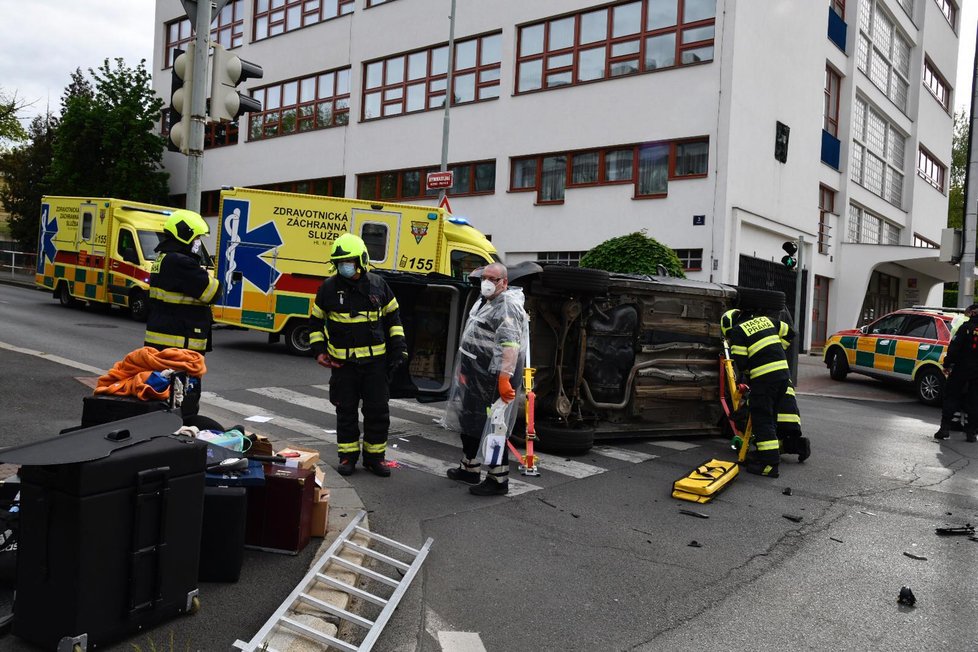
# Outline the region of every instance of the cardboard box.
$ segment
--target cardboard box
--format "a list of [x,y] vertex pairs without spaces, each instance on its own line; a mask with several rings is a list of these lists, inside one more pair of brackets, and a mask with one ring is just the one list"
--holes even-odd
[[313,469],[320,458],[319,452],[317,450],[297,445],[292,445],[274,453],[275,455],[287,457],[287,465],[291,466],[296,463],[300,469]]
[[254,433],[247,436],[252,442],[247,454],[251,455],[272,456],[273,454],[273,448],[269,439],[265,436]]
[[322,489],[317,487],[313,505],[310,533],[312,537],[325,537],[328,528],[329,500],[330,493],[328,489]]

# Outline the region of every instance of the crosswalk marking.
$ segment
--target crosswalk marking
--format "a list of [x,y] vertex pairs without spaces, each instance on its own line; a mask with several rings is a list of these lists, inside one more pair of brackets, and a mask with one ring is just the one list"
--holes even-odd
[[[257,394],[335,415],[335,407],[326,399],[313,396],[282,387],[264,387],[247,390]],[[598,466],[543,453],[537,453],[541,470],[551,471],[579,479],[604,473],[608,470]],[[407,436],[416,435],[429,440],[455,447],[461,446],[458,433],[451,432],[434,425],[423,427],[414,422],[391,417],[391,430],[400,432],[409,431]]]
[[600,445],[595,445],[591,450],[599,454],[622,461],[633,463],[639,463],[658,458],[658,455],[650,454],[632,450]]
[[655,440],[654,445],[661,447],[679,451],[683,451],[699,447],[701,444],[683,441],[673,440]]
[[243,416],[250,416],[258,413],[272,418],[271,425],[279,426],[308,436],[320,441],[336,445],[336,433],[328,433],[322,428],[297,419],[281,416],[269,410],[252,405],[229,400],[209,391],[201,391],[201,399],[209,405]]

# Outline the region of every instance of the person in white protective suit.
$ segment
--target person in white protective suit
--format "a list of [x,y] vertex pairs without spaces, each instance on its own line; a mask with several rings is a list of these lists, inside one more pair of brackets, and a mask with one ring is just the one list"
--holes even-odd
[[[528,321],[521,288],[508,288],[507,268],[498,262],[484,268],[481,278],[481,298],[472,308],[462,334],[452,387],[447,404],[443,425],[460,433],[463,453],[460,466],[447,471],[448,478],[472,485],[469,489],[472,494],[480,496],[504,495],[508,492],[508,454],[505,442],[517,418],[519,402],[516,397],[523,394],[522,379],[528,342]],[[485,480],[481,480],[480,457],[486,461],[487,473]]]

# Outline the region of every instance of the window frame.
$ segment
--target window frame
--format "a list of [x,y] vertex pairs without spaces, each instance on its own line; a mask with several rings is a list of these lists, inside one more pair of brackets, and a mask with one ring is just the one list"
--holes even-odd
[[[252,186],[257,189],[298,194],[305,194],[317,196],[345,197],[345,176],[339,174],[338,176],[281,182]],[[308,188],[314,188],[311,193]],[[326,192],[317,192],[321,189]]]
[[841,91],[842,75],[829,65],[826,65],[826,76],[824,94],[823,121],[823,130],[838,139],[839,118],[841,95]]
[[[926,148],[922,144],[918,144],[918,150],[916,168],[917,176],[924,180],[928,185],[939,191],[943,195],[947,194],[947,186],[948,168],[935,156]],[[932,171],[937,173],[936,176],[932,174]]]
[[[883,112],[879,111],[866,99],[858,95],[854,102],[853,112],[855,116],[862,106],[862,119],[861,126],[855,117],[851,128],[853,152],[859,152],[858,157],[850,153],[851,169],[848,177],[871,193],[902,210],[906,183],[906,145],[909,139]],[[875,192],[867,183],[866,165],[869,155],[882,162],[882,171],[880,193]],[[883,124],[884,129],[882,139],[884,150],[879,152],[871,143],[868,136],[870,120],[873,115]],[[899,166],[893,164],[890,154],[891,132],[903,139],[904,147]],[[900,181],[900,201],[896,204],[887,196],[893,176],[898,174]]]
[[959,12],[959,7],[951,0],[935,0],[936,3],[940,11],[947,21],[952,30],[957,34],[957,19]]
[[[219,43],[227,49],[239,48],[244,42],[244,0],[231,0],[214,19],[211,24],[210,35],[211,40]],[[195,31],[191,26],[190,19],[185,16],[164,23],[164,61],[163,70],[172,68],[175,50],[180,49],[186,51],[186,46],[195,39]],[[177,40],[171,40],[171,31],[175,27],[178,31]]]
[[845,20],[845,10],[846,0],[830,0],[830,8],[838,15],[840,19]]
[[[258,141],[344,126],[348,125],[350,109],[350,80],[353,72],[349,66],[317,72],[303,77],[290,79],[251,89],[251,95],[261,102],[262,110],[248,114],[248,141]],[[313,99],[307,100],[300,97],[303,83],[311,79],[314,84]],[[286,94],[286,87],[295,84],[296,103],[285,105],[281,100]],[[331,76],[333,85],[332,94],[324,95],[319,86],[325,76]],[[319,124],[320,107],[327,104],[332,106],[329,116],[329,124]],[[269,109],[268,93],[273,89],[278,89],[278,106]],[[290,112],[294,112],[294,125],[291,131],[284,132],[285,115]],[[336,105],[346,100],[346,107],[338,109]],[[342,82],[345,77],[345,92],[339,92]],[[308,115],[303,116],[303,109],[310,109]],[[276,133],[268,133],[269,126],[274,129]],[[308,128],[303,129],[302,124],[311,124]]]
[[[440,194],[439,190],[425,190],[426,173],[440,171],[440,166],[431,166],[408,168],[361,173],[356,175],[356,197],[360,199],[381,201],[402,202],[418,201],[436,198]],[[458,178],[457,170],[461,168],[468,168],[468,190],[464,192],[455,192],[453,187],[446,190],[446,197],[460,197],[490,195],[495,193],[498,170],[496,159],[483,159],[485,160],[472,161],[448,164],[448,169],[456,173],[454,177]],[[479,165],[493,164],[494,170],[492,190],[477,190],[477,176],[476,171]],[[407,173],[417,173],[419,177],[419,195],[405,195],[404,178]],[[390,196],[381,196],[382,184],[385,176],[395,175],[394,186],[394,194]],[[361,189],[366,185],[367,180],[373,177],[374,191],[373,196],[364,196]]]
[[[697,272],[703,270],[703,248],[681,248],[673,250],[676,255],[679,259],[683,266],[684,271],[689,272]],[[692,266],[693,261],[698,261],[700,266]]]
[[[355,0],[335,0],[336,14],[327,16],[325,12],[326,4],[321,0],[280,0],[282,5],[274,8],[268,0],[254,0],[251,24],[252,42],[261,41],[317,24],[352,14],[354,10]],[[265,1],[269,5],[267,10],[259,10],[258,3]],[[295,26],[289,26],[289,20],[297,18],[299,24]],[[267,20],[263,30],[259,31],[259,24],[263,19]],[[281,31],[275,33],[271,32],[277,25],[282,25]],[[298,17],[294,16],[293,11],[297,8]],[[281,17],[276,16],[281,13]]]
[[[910,62],[913,58],[914,43],[901,29],[898,20],[881,4],[881,0],[868,0],[864,11],[868,12],[866,20],[860,19],[858,27],[856,50],[856,68],[898,108],[906,114],[909,108],[910,92]],[[888,51],[884,54],[876,41],[876,32],[877,16],[888,24],[890,37],[887,47]],[[906,72],[900,68],[894,52],[898,38],[907,45]],[[886,68],[886,88],[881,87],[874,77],[875,63]],[[898,102],[899,97],[898,88],[894,82],[895,75],[905,85],[903,103]],[[865,48],[865,68],[861,65],[863,41],[867,44]]]
[[[952,90],[951,86],[933,63],[929,57],[925,57],[922,75],[922,82],[924,86],[930,94],[940,105],[946,112],[950,113],[951,99],[951,94]],[[944,99],[940,98],[943,92]]]
[[[674,25],[653,28],[649,27],[649,3],[654,0],[626,0],[622,2],[595,7],[590,7],[516,25],[516,46],[514,64],[514,95],[520,95],[563,87],[611,80],[621,76],[655,72],[693,65],[714,62],[716,35],[716,12],[715,3],[712,17],[685,22],[686,0],[675,0],[676,16]],[[650,39],[674,34],[672,63],[667,66],[647,67],[647,52]],[[615,10],[640,2],[638,31],[616,36],[614,32]],[[603,49],[604,69],[600,77],[581,79],[581,54]],[[605,37],[582,43],[582,21],[584,16],[604,12]],[[570,45],[551,48],[551,26],[567,19],[573,19]],[[521,88],[520,75],[523,66],[538,62],[540,70],[540,86],[532,88]],[[522,55],[526,30],[539,28],[543,30],[541,51]],[[704,28],[713,28],[713,37],[683,43],[683,35]],[[684,54],[706,48],[713,49],[709,59],[683,62]],[[636,62],[635,70],[616,74],[613,66]],[[570,81],[548,83],[547,78],[570,73]],[[569,64],[549,66],[550,60],[569,56]],[[629,51],[627,46],[634,43],[637,47],[634,51]],[[615,49],[623,46],[626,51],[616,54]]]
[[819,210],[818,253],[825,255],[829,255],[831,248],[831,220],[830,216],[837,216],[835,209],[835,203],[837,191],[823,184],[819,184]]

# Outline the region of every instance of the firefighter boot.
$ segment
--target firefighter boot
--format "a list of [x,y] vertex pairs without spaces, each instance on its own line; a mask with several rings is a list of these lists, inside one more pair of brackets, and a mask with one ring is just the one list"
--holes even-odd
[[940,427],[938,431],[933,435],[934,439],[941,440],[949,438],[949,428],[947,428],[943,422],[942,422]]
[[384,457],[371,457],[369,458],[365,456],[363,462],[363,467],[379,477],[388,477],[392,474],[390,468]]
[[978,442],[978,433],[975,431],[968,431],[964,434],[966,434],[966,441],[973,443]]
[[746,461],[744,465],[745,470],[749,473],[774,478],[779,477],[779,465],[776,463],[772,463],[753,458]]
[[470,493],[479,496],[485,496],[504,495],[508,493],[508,482],[509,466],[489,466],[486,479],[479,484],[469,488]]
[[799,437],[797,446],[798,462],[801,463],[805,461],[811,454],[810,440],[806,437]]
[[456,468],[452,468],[447,471],[447,477],[453,480],[465,483],[471,485],[478,485],[481,479],[480,468],[480,463],[473,459],[463,457],[460,462],[460,466]]
[[343,476],[349,476],[355,471],[356,463],[356,459],[347,457],[341,457],[337,469],[338,473]]

